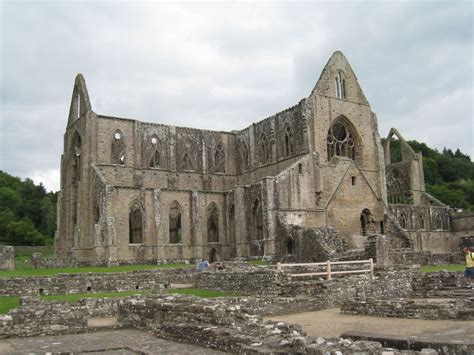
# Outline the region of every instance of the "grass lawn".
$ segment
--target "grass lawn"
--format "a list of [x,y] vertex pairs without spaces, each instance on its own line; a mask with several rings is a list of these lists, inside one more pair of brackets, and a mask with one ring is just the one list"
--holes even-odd
[[193,268],[196,266],[192,264],[162,264],[158,265],[128,265],[109,267],[88,267],[66,268],[44,269],[22,269],[7,271],[0,271],[0,278],[22,276],[47,276],[65,273],[69,274],[86,273],[91,273],[124,272],[138,270],[173,268]]
[[422,266],[420,269],[421,272],[434,272],[442,270],[455,271],[464,271],[465,267],[464,265],[458,264],[454,264],[450,265],[440,265]]
[[250,260],[246,262],[250,265],[257,266],[267,266],[268,264],[269,263],[265,260]]
[[0,314],[3,314],[7,313],[10,309],[17,308],[19,305],[19,297],[17,296],[0,296]]

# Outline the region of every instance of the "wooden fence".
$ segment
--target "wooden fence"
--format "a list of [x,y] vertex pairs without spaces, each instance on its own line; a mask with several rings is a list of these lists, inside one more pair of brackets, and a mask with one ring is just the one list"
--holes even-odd
[[[323,266],[327,269],[322,272],[301,273],[295,274],[291,274],[292,277],[319,276],[326,276],[327,280],[331,280],[333,275],[351,274],[362,273],[369,273],[373,279],[374,271],[374,266],[373,259],[371,258],[367,260],[345,261],[332,262],[328,260],[328,261],[320,263],[299,263],[285,264],[277,263],[277,270],[282,272],[283,268],[299,267]],[[367,264],[366,268],[352,270],[336,271],[332,271],[332,266],[337,265],[351,265],[354,264]]]

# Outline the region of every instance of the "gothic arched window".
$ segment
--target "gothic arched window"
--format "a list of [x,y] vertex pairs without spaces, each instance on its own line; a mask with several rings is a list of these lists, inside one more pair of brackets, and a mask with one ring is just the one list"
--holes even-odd
[[138,203],[134,203],[130,209],[129,214],[129,244],[141,244],[143,241],[143,224],[142,211],[140,206]]
[[249,151],[247,145],[244,141],[241,141],[240,147],[241,149],[241,172],[248,170],[249,166]]
[[215,203],[211,203],[208,208],[207,211],[207,228],[208,242],[219,242],[219,211],[217,206]]
[[345,85],[345,81],[343,73],[340,71],[339,70],[335,78],[335,89],[336,97],[341,99],[345,99],[346,95]]
[[169,215],[169,242],[173,244],[182,242],[182,230],[181,213],[181,209],[179,204],[177,201],[173,201],[170,206]]
[[341,156],[349,158],[355,161],[356,153],[356,146],[354,137],[348,125],[346,125],[343,121],[339,119],[334,122],[330,128],[328,132],[327,139],[327,146],[328,160],[330,160],[335,156]]
[[149,167],[153,168],[155,167],[159,167],[162,165],[161,156],[161,145],[159,140],[157,136],[153,135],[150,141],[151,145],[149,164]]
[[214,156],[214,171],[218,173],[225,173],[225,153],[222,144],[218,144],[215,151]]
[[291,130],[289,126],[288,125],[285,129],[284,134],[284,155],[285,157],[289,157],[292,153],[293,155],[293,135]]
[[125,146],[124,137],[121,131],[120,130],[116,130],[113,134],[112,140],[111,151],[111,164],[125,165]]
[[266,135],[264,134],[262,134],[260,140],[260,153],[261,163],[264,164],[268,162],[269,158],[269,143]]

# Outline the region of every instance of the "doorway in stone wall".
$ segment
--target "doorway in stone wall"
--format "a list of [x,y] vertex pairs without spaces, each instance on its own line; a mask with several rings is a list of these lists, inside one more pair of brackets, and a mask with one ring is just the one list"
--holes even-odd
[[368,234],[369,226],[371,218],[371,213],[369,209],[364,209],[361,214],[360,216],[361,234],[363,236],[367,236]]
[[213,247],[209,253],[209,263],[213,263],[217,261],[217,252],[215,248],[214,249]]

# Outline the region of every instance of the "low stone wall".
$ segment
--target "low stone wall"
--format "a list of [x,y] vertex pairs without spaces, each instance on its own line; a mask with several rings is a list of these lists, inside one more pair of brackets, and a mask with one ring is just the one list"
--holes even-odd
[[369,274],[334,277],[331,281],[327,281],[322,277],[314,277],[308,280],[292,277],[288,272],[279,272],[268,268],[252,271],[224,270],[199,273],[196,277],[196,285],[200,288],[227,291],[237,291],[243,294],[289,297],[310,296],[321,302],[320,309],[336,306],[346,299],[374,297],[386,298],[393,297],[405,297],[411,294],[413,290],[413,280],[418,273],[417,268],[392,268],[376,269],[373,280]]
[[[418,274],[414,280],[414,291],[413,296],[419,298],[433,297],[440,296],[443,292],[458,288],[461,288],[467,284],[467,282],[462,272],[458,272],[443,270],[438,272],[422,273]],[[457,295],[450,292],[450,297]]]
[[197,273],[197,269],[153,269],[127,272],[105,273],[62,274],[50,276],[41,276],[0,278],[0,295],[5,296],[27,295],[38,294],[69,294],[93,292],[107,292],[124,291],[149,290],[153,289],[157,284],[165,282],[184,283],[194,283],[194,278]]
[[348,314],[365,315],[383,317],[393,317],[417,319],[426,319],[437,320],[441,319],[468,320],[472,319],[474,315],[474,304],[471,300],[457,299],[366,299],[364,300],[358,300],[344,303],[341,309],[341,313]]
[[76,267],[76,263],[74,259],[68,258],[46,257],[42,257],[44,256],[40,253],[33,253],[32,256],[31,263],[32,267],[36,269],[41,268],[61,268]]
[[[301,327],[283,322],[264,321],[259,317],[247,312],[245,304],[236,299],[230,305],[228,299],[217,299],[209,300],[186,296],[173,296],[169,297],[150,297],[138,299],[131,299],[120,303],[118,320],[125,325],[149,331],[162,338],[191,343],[232,353],[245,354],[308,354],[316,355],[327,354],[398,354],[398,352],[383,352],[394,349],[384,349],[380,343],[367,341],[353,341],[349,339],[313,337],[306,336]],[[409,354],[418,354],[417,351]],[[437,354],[436,351],[429,354]]]
[[15,252],[13,247],[11,246],[0,246],[0,270],[13,270],[15,266]]
[[87,312],[85,302],[70,303],[62,301],[52,301],[44,302],[35,297],[22,297],[20,300],[20,307],[12,310],[7,315],[0,315],[0,337],[20,337],[40,335],[54,335],[61,334],[85,332],[87,328]]

